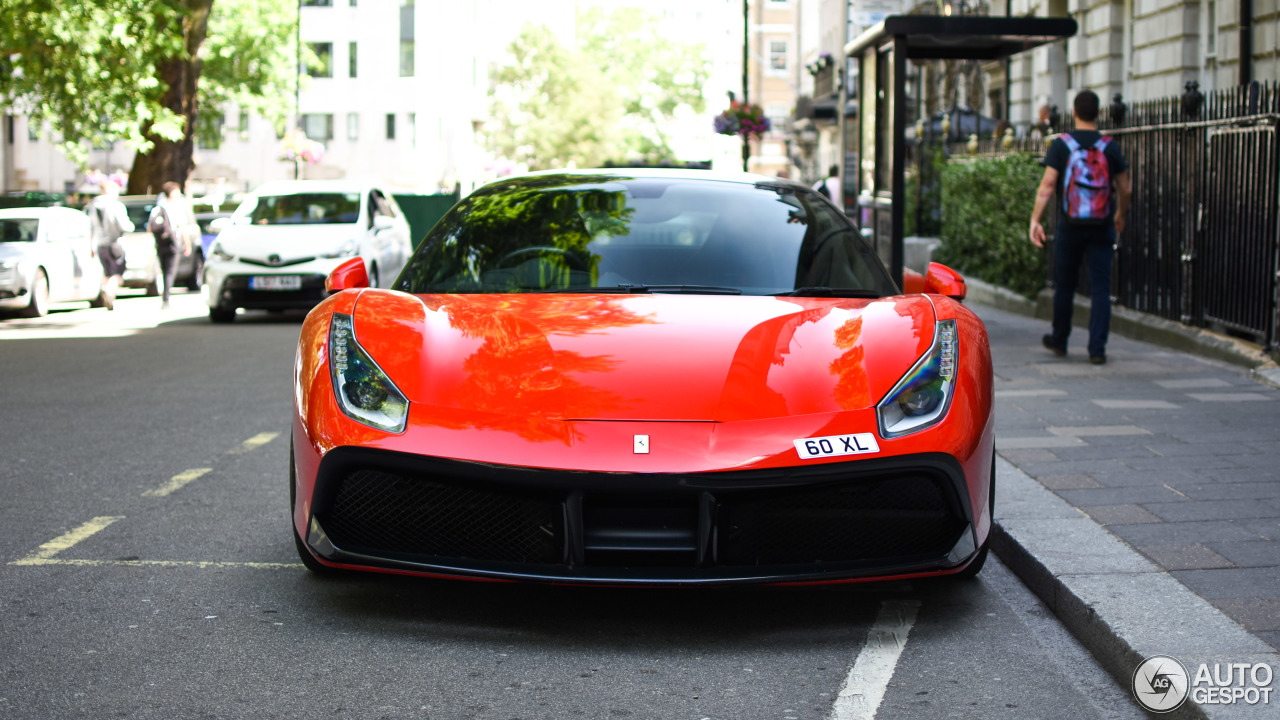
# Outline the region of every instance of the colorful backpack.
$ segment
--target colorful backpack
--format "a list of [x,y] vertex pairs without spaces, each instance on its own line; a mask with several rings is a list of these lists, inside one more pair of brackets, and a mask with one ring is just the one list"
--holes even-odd
[[1070,133],[1061,135],[1070,152],[1063,181],[1064,194],[1063,203],[1067,220],[1075,224],[1103,224],[1109,219],[1111,206],[1111,185],[1110,170],[1105,154],[1105,148],[1112,139],[1104,135],[1090,147],[1084,148]]

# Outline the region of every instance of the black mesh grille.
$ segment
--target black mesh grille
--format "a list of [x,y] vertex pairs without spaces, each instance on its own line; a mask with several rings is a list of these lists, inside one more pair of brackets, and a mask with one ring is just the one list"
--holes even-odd
[[739,500],[726,498],[719,517],[719,563],[730,566],[903,561],[936,558],[950,551],[966,524],[951,508],[939,479],[928,474],[906,473],[888,478],[803,488]]
[[343,477],[332,503],[320,520],[336,546],[344,550],[374,554],[394,553],[407,555],[523,563],[560,563],[563,558],[563,524],[560,504],[478,490],[377,471],[358,470]]

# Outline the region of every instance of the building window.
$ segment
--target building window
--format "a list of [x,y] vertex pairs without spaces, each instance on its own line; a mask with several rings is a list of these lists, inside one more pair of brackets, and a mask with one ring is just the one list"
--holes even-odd
[[249,113],[247,109],[241,109],[239,112],[237,129],[240,141],[245,141],[249,140]]
[[27,130],[28,140],[31,142],[36,142],[40,139],[41,131],[41,123],[34,120],[29,117],[27,119]]
[[399,73],[401,77],[413,77],[415,73],[415,31],[414,27],[415,9],[413,0],[404,0],[400,9],[400,21],[399,36],[400,42],[399,65]]
[[783,40],[771,40],[769,44],[769,64],[771,69],[777,71],[786,71],[788,66],[787,47],[787,41]]
[[301,6],[306,7],[332,7],[332,0],[301,0]]
[[394,113],[388,113],[386,116],[386,140],[395,140],[396,134],[396,117]]
[[417,135],[416,128],[416,113],[408,113],[408,127],[410,134],[410,141],[411,147],[416,147],[416,139]]
[[1217,4],[1216,0],[1207,0],[1205,13],[1206,17],[1206,42],[1205,44],[1207,57],[1216,57],[1217,53],[1217,42],[1218,28],[1216,14],[1217,16]]
[[357,43],[353,41],[349,43],[349,78],[357,78]]
[[359,113],[347,113],[347,139],[350,141],[357,141],[359,136]]
[[315,57],[315,60],[309,63],[306,73],[312,77],[318,77],[325,78],[332,77],[332,66],[333,44],[327,42],[323,43],[307,43]]
[[309,139],[327,142],[334,138],[333,114],[302,114],[301,119],[301,128]]

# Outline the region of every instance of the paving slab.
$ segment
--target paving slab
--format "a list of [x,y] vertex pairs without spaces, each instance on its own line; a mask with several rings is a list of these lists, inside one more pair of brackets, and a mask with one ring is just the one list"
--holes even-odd
[[[997,511],[991,547],[1047,603],[1120,682],[1128,686],[1141,660],[1159,653],[1176,657],[1194,674],[1202,663],[1264,663],[1273,670],[1271,705],[1217,704],[1207,695],[1164,717],[1280,718],[1280,450],[1280,373],[1258,349],[1199,330],[1187,332],[1164,320],[1142,330],[1143,314],[1117,309],[1106,366],[1091,366],[1081,351],[1082,329],[1067,358],[1054,358],[1036,343],[1048,324],[1021,314],[1026,309],[1003,298],[1001,308],[971,305],[987,324],[996,376]],[[1174,351],[1126,335],[1171,342]],[[1055,447],[1050,436],[1080,441]]]

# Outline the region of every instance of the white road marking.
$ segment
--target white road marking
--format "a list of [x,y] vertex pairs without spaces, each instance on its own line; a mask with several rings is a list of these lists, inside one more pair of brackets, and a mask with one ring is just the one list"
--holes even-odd
[[31,555],[11,563],[15,565],[35,565],[56,564],[62,562],[54,559],[56,555],[70,548],[107,527],[117,521],[123,519],[123,516],[98,516],[55,539],[41,545],[37,551]]
[[194,468],[186,470],[170,479],[166,484],[160,487],[145,491],[142,495],[149,497],[165,497],[207,473],[211,472],[211,468]]
[[264,432],[254,436],[245,441],[239,446],[229,451],[230,454],[241,454],[249,452],[257,448],[270,442],[278,436],[279,432]]
[[920,603],[916,601],[884,601],[868,634],[867,639],[854,664],[834,704],[830,720],[872,720],[878,710],[914,623]]

